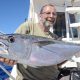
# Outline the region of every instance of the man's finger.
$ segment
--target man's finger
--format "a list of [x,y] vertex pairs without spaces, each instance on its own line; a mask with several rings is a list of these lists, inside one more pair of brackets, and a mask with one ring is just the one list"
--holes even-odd
[[4,58],[0,57],[0,62],[4,62]]

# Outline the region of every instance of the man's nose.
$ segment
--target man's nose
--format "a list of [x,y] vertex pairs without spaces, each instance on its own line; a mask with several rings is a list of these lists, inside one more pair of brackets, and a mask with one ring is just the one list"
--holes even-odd
[[54,17],[53,13],[50,13],[50,17]]

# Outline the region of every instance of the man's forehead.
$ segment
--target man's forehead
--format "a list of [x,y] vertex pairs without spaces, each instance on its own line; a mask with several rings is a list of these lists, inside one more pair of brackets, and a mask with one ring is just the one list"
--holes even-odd
[[46,11],[51,10],[51,11],[55,10],[55,7],[53,6],[45,6],[43,9],[43,11]]

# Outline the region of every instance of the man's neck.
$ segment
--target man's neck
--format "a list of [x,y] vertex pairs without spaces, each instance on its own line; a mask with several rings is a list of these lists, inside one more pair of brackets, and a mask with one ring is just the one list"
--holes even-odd
[[45,32],[48,32],[49,31],[49,27],[44,26],[41,22],[40,24],[39,24],[41,29]]

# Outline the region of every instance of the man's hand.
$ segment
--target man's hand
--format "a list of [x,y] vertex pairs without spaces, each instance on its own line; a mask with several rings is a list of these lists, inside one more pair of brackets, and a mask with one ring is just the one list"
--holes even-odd
[[0,57],[0,62],[3,62],[11,66],[13,66],[15,63],[16,65],[16,61],[12,60],[6,58]]

